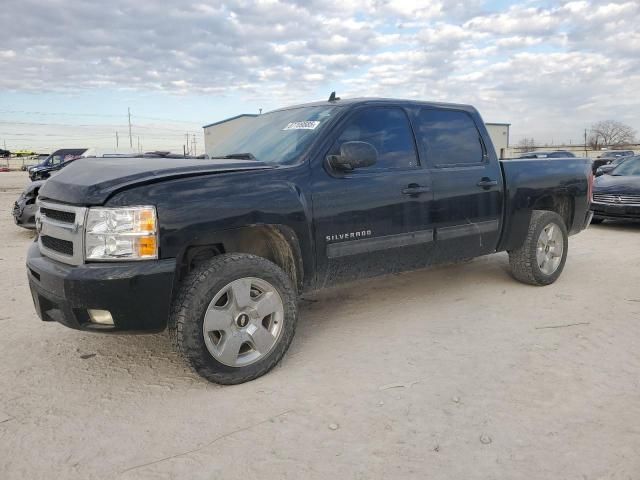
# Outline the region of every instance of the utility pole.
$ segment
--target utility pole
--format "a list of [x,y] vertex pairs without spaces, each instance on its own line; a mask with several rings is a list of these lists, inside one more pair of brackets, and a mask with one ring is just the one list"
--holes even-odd
[[140,144],[140,138],[141,137],[137,136],[137,145],[138,153],[141,153]]
[[197,156],[196,140],[196,136],[197,135],[193,134],[193,155],[196,156]]
[[585,157],[588,157],[587,150],[587,129],[585,129],[584,132],[584,145]]
[[118,131],[115,132],[116,136],[116,150],[118,150],[119,146],[119,140]]
[[186,144],[186,154],[190,154],[191,148],[190,150],[190,145],[189,134],[187,133],[185,134]]
[[130,148],[133,148],[132,138],[132,134],[131,117],[130,109],[128,106],[128,122],[129,134],[130,144]]

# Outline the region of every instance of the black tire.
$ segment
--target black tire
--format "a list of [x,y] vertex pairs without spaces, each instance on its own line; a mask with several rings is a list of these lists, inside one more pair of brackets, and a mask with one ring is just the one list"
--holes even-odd
[[[568,250],[568,233],[562,217],[555,212],[538,210],[534,210],[532,214],[526,238],[522,245],[516,250],[509,251],[509,261],[513,277],[517,280],[529,284],[539,286],[548,285],[556,281],[562,272],[565,264]],[[549,225],[551,222],[558,227],[562,233],[563,249],[561,258],[558,266],[553,273],[547,274],[542,271],[539,265],[536,257],[538,241],[543,229]]]
[[[286,273],[275,264],[261,257],[253,255],[232,253],[217,256],[195,269],[184,279],[174,300],[168,326],[170,334],[178,351],[198,374],[210,381],[221,384],[239,384],[255,379],[269,372],[282,358],[288,349],[295,333],[297,318],[297,297],[295,288]],[[268,282],[276,289],[282,300],[284,316],[282,330],[271,350],[264,357],[249,365],[238,367],[229,366],[216,360],[206,346],[203,330],[204,315],[210,303],[217,293],[233,281],[249,277],[257,278]]]
[[601,224],[604,220],[604,218],[594,217],[593,217],[591,221],[591,224]]

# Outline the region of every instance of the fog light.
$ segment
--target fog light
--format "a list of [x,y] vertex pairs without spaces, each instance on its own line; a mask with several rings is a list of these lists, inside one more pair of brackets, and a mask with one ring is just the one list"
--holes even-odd
[[114,321],[110,312],[106,310],[89,309],[88,312],[91,322],[94,323],[104,325],[114,325]]

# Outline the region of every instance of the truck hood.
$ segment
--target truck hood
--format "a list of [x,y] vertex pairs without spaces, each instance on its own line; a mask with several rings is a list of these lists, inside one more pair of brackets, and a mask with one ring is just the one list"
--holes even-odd
[[200,175],[207,175],[248,170],[270,169],[275,167],[254,160],[215,159],[136,158],[83,158],[75,161],[45,183],[39,193],[42,198],[77,205],[99,205],[104,203],[110,196],[119,191],[132,186],[157,182],[169,179]]

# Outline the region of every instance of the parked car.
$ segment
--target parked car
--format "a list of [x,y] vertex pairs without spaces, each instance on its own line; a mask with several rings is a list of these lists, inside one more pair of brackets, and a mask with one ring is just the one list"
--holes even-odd
[[597,159],[593,160],[592,167],[592,171],[596,174],[598,169],[602,166],[610,164],[613,160],[629,157],[634,155],[634,152],[630,150],[612,150],[602,153]]
[[42,163],[28,168],[29,178],[34,181],[48,178],[52,172],[57,171],[69,165],[73,161],[84,156],[86,156],[89,149],[85,148],[79,149],[61,149],[54,152],[45,159]]
[[48,154],[39,154],[33,157],[23,157],[23,161],[21,167],[21,171],[27,171],[32,168],[41,164],[51,155]]
[[535,152],[530,152],[523,154],[517,158],[522,159],[549,158],[575,158],[576,156],[571,152],[564,150],[556,150],[558,151],[543,152],[545,151]]
[[630,150],[609,150],[601,154],[598,158],[612,159],[620,157],[629,156],[635,156],[634,151]]
[[534,285],[550,285],[561,275],[567,256],[569,235],[579,233],[591,220],[589,205],[592,177],[588,159],[499,161],[480,115],[472,106],[383,99],[358,99],[321,102],[282,109],[258,116],[244,129],[233,132],[216,146],[211,159],[134,158],[88,159],[76,162],[47,181],[40,190],[38,218],[39,236],[28,252],[27,272],[36,310],[43,321],[56,321],[75,329],[98,332],[157,332],[168,327],[180,352],[197,373],[211,381],[226,384],[246,382],[267,373],[286,353],[295,331],[299,294],[350,280],[413,269],[503,251],[508,251],[512,273],[517,280]]
[[626,159],[615,168],[607,175],[602,175],[595,180],[594,187],[592,209],[594,214],[592,223],[601,223],[606,219],[630,219],[635,220],[640,219],[640,156],[635,156]]
[[28,229],[35,229],[36,202],[40,188],[45,181],[43,179],[38,181],[33,181],[27,185],[14,204],[12,212],[16,225]]
[[634,157],[626,156],[620,156],[610,161],[610,163],[599,166],[595,173],[595,177],[610,173],[614,169],[620,164],[626,160]]

